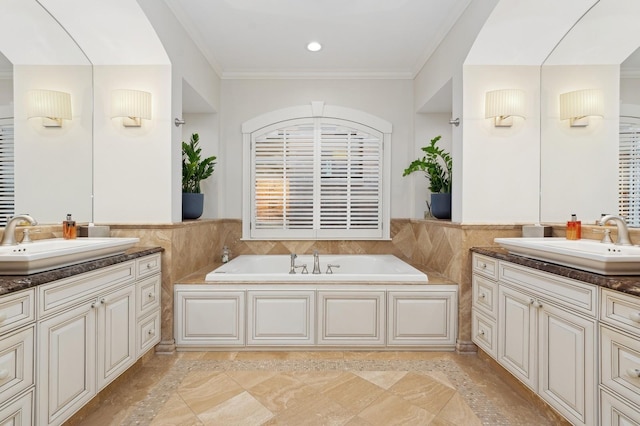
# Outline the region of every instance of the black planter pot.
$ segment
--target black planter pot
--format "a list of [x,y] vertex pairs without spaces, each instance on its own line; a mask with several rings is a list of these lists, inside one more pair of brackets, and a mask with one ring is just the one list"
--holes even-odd
[[435,218],[440,219],[451,219],[451,193],[431,193],[431,213]]
[[202,215],[203,211],[203,206],[204,194],[200,193],[182,193],[182,219],[198,219]]

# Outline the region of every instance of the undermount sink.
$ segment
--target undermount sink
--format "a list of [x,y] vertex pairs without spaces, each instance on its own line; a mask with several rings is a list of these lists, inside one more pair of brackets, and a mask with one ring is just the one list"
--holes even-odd
[[604,275],[640,275],[640,246],[625,246],[585,239],[575,240],[568,240],[564,238],[496,238],[494,241],[511,253],[530,258],[580,269]]
[[79,238],[70,240],[60,239],[37,240],[29,243],[5,246],[0,246],[0,275],[26,275],[46,271],[123,253],[128,249],[139,242],[139,238]]

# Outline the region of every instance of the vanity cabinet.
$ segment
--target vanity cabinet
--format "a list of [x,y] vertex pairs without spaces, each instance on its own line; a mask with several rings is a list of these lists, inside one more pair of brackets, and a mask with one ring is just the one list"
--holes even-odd
[[601,341],[600,346],[601,372],[600,398],[601,410],[601,422],[602,426],[640,424],[640,297],[638,297],[602,288],[601,293],[600,326]]
[[7,295],[0,298],[0,424],[23,425],[32,425],[33,391],[35,383],[34,369],[35,341],[35,289],[29,289]]
[[[160,253],[132,261],[125,262],[39,286],[38,291],[39,296],[38,347],[36,398],[37,423],[41,425],[61,424],[134,363],[143,353],[141,349],[150,348],[160,340],[159,321],[147,321],[159,317]],[[145,330],[151,330],[150,337],[146,337],[142,345],[138,334]]]
[[[594,425],[597,418],[597,308],[598,292],[596,286],[565,278],[501,260],[495,260],[497,274],[479,272],[475,266],[483,264],[483,256],[473,253],[473,306],[472,313],[474,320],[473,341],[481,347],[490,347],[491,339],[487,338],[486,329],[495,325],[497,346],[497,354],[487,353],[495,357],[497,361],[572,423],[578,425]],[[497,306],[492,300],[497,287]]]

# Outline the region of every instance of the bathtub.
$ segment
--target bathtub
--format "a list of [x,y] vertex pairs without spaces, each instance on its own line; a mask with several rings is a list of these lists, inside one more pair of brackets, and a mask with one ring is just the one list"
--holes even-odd
[[[298,255],[295,265],[307,265],[308,274],[301,273],[301,268],[296,269],[296,274],[290,274],[290,255],[241,255],[207,274],[205,279],[209,282],[275,282],[284,283],[317,282],[364,283],[386,283],[391,282],[414,283],[428,283],[427,275],[396,257],[392,255],[347,255],[319,254],[321,274],[312,274],[313,266],[313,255]],[[333,274],[326,274],[328,264],[341,266],[332,268]]]

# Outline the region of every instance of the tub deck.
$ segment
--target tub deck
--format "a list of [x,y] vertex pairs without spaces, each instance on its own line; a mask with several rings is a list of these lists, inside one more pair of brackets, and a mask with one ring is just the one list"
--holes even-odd
[[[240,285],[244,282],[232,281],[234,282],[217,281],[219,282],[206,281],[205,278],[208,273],[223,265],[221,262],[213,262],[208,265],[176,281],[176,283],[183,284],[222,285]],[[391,284],[404,285],[421,285],[425,286],[434,285],[458,285],[455,282],[446,278],[434,271],[420,266],[412,265],[414,267],[424,273],[428,276],[428,283],[413,283],[409,282],[383,283],[387,285]],[[305,285],[304,282],[290,282],[289,284]],[[336,281],[335,284],[344,284],[344,282]],[[333,284],[333,282],[325,282],[322,284]],[[264,284],[274,284],[273,282]],[[368,285],[365,283],[359,283],[362,284]],[[255,284],[255,282],[250,283]]]

